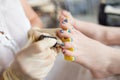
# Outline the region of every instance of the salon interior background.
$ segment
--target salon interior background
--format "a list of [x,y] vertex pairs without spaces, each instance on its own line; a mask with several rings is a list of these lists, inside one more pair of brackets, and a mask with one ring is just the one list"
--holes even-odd
[[[58,23],[59,23],[57,19],[58,19],[58,11],[62,10],[60,9],[65,9],[71,12],[73,16],[81,20],[86,21],[90,21],[95,23],[99,23],[99,15],[104,15],[102,11],[102,13],[100,13],[100,5],[104,3],[105,4],[114,6],[116,9],[116,7],[120,9],[120,0],[28,0],[28,2],[38,14],[41,18],[44,23],[44,26],[49,28],[50,27],[58,27]],[[105,20],[109,23],[111,24],[108,25],[116,25],[114,24],[120,25],[120,15],[116,15],[118,16],[112,14],[112,17],[111,15],[107,15],[108,20],[107,21],[106,17],[102,17],[103,23],[103,25]],[[112,22],[116,22],[114,23],[110,23]]]

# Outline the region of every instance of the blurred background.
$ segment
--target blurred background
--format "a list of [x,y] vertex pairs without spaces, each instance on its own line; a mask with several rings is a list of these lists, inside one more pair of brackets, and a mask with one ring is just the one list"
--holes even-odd
[[120,0],[28,0],[28,2],[37,13],[39,15],[43,22],[45,27],[50,28],[58,27],[59,23],[58,19],[59,11],[63,9],[70,11],[72,15],[76,18],[80,20],[93,22],[96,23],[103,25],[112,26],[120,26]]

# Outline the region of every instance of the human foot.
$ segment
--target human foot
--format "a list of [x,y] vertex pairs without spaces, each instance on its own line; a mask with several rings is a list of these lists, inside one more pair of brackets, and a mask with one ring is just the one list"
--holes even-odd
[[[58,35],[61,39],[64,38],[71,38],[72,40],[72,42],[64,42],[64,45],[62,46],[64,55],[68,56],[72,56],[75,57],[75,61],[73,62],[76,62],[82,65],[90,70],[94,77],[100,78],[105,77],[109,75],[111,75],[111,73],[107,70],[109,65],[111,61],[111,57],[112,53],[110,55],[110,51],[109,47],[106,46],[96,41],[89,38],[84,35],[79,31],[74,28],[73,27],[72,25],[68,23],[60,24],[62,25],[61,29],[62,27],[62,30],[58,31]],[[73,46],[75,50],[74,51],[74,52],[69,51],[68,48],[72,48]],[[65,28],[69,30],[69,31],[68,33],[65,29],[64,31]]]
[[59,18],[60,22],[61,23],[65,22],[63,21],[68,22],[72,25],[76,24],[75,23],[75,19],[71,14],[71,13],[65,10],[63,10],[63,12],[62,10]]
[[86,22],[78,20],[73,17],[70,12],[64,10],[64,11],[61,12],[60,19],[59,18],[60,22],[60,26],[62,26],[62,23],[67,22],[72,25],[75,29],[79,31],[88,37],[99,41],[105,44],[108,44],[106,37],[107,36],[106,31],[107,33],[106,28],[106,27],[96,24],[90,22]]

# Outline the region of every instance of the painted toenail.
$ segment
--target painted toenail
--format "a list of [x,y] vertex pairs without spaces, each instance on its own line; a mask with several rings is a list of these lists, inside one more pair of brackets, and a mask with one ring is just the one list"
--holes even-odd
[[60,33],[63,33],[65,31],[61,30],[60,29]]
[[64,46],[64,43],[62,43],[61,46]]
[[71,33],[70,29],[68,29],[67,32],[70,33]]
[[65,18],[62,22],[62,24],[68,23],[68,20],[66,19]]
[[64,22],[68,23],[68,21],[69,20],[65,19]]

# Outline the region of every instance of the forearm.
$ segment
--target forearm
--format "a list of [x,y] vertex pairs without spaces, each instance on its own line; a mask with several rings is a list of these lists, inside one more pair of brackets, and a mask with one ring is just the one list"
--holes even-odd
[[31,20],[30,18],[30,22],[33,27],[36,26],[42,28],[43,28],[43,25],[41,20],[39,16],[34,16]]
[[21,3],[24,9],[26,15],[30,22],[32,26],[37,26],[41,28],[43,27],[42,21],[41,21],[39,16],[38,16],[27,2],[27,0],[21,0]]

